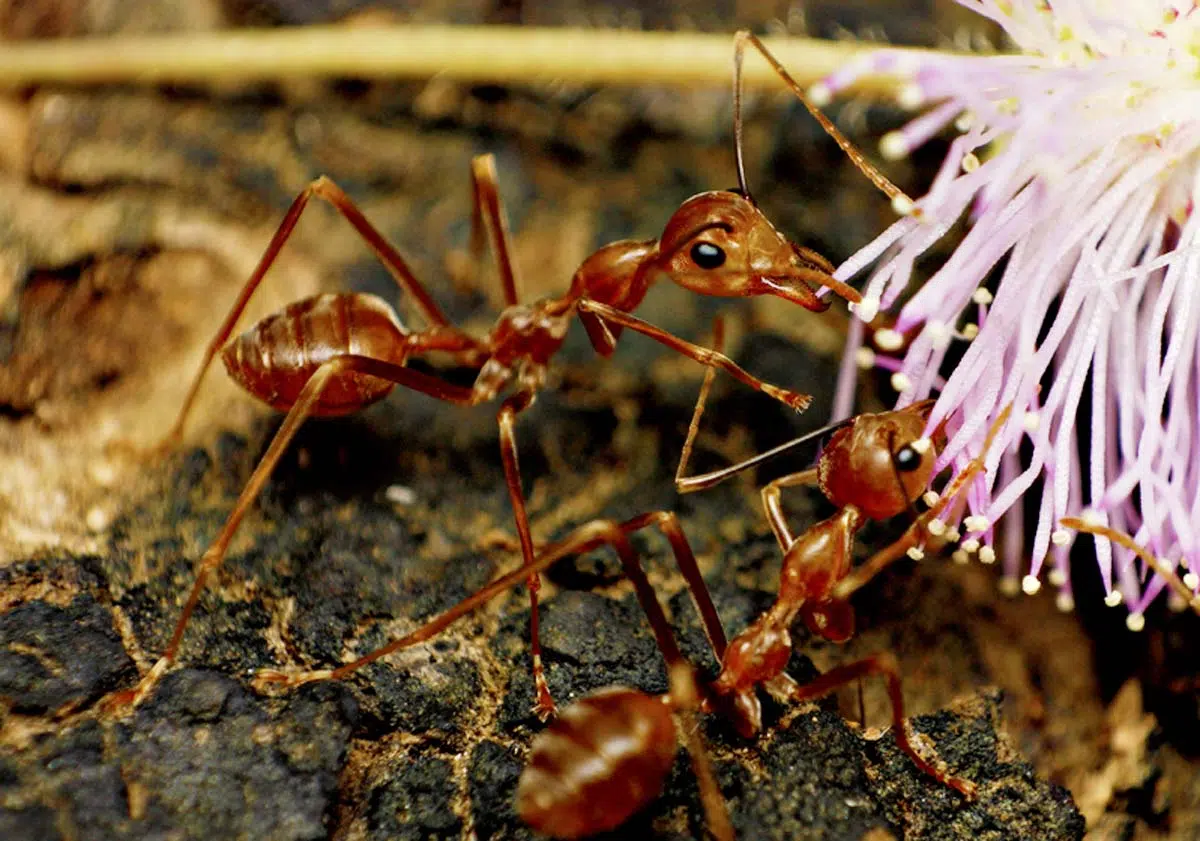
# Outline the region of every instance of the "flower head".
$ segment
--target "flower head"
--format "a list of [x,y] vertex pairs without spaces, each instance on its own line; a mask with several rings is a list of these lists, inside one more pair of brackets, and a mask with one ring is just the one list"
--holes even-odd
[[[1011,403],[1014,411],[986,458],[988,473],[970,487],[964,537],[987,549],[1002,529],[1006,582],[1036,593],[1043,573],[1060,590],[1059,605],[1073,604],[1068,553],[1074,534],[1058,525],[1063,516],[1081,517],[1127,533],[1170,565],[1200,572],[1200,341],[1200,222],[1193,210],[1200,177],[1200,12],[1194,2],[1154,0],[958,0],[1001,25],[1023,53],[997,56],[922,56],[883,50],[824,80],[818,93],[833,94],[864,73],[887,71],[912,77],[900,100],[928,110],[882,141],[884,155],[902,156],[951,124],[959,133],[931,187],[914,209],[840,267],[834,276],[844,281],[876,263],[857,312],[862,320],[900,305],[892,326],[876,333],[875,352],[861,352],[863,321],[855,322],[845,364],[850,374],[855,361],[892,371],[900,405],[939,393],[929,427],[951,418],[951,434],[940,464],[960,467],[977,454],[991,422]],[[1095,549],[1109,604],[1127,603],[1133,628],[1164,582],[1129,550],[1098,538]],[[970,225],[959,247],[920,288],[911,288],[915,262],[965,215]],[[1031,542],[1026,543],[1021,498],[1036,495]],[[844,375],[838,403],[848,413],[853,378]],[[960,358],[943,381],[948,353]],[[1200,576],[1184,575],[1193,591],[1200,591]]]

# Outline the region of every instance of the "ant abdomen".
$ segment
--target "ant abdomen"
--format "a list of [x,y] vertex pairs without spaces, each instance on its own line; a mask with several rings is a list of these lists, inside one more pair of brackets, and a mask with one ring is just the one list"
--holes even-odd
[[564,708],[557,719],[533,741],[528,763],[519,781],[516,803],[518,815],[535,830],[559,839],[577,839],[615,828],[658,797],[676,756],[677,740],[671,709],[663,698],[616,686],[591,693]]
[[[407,333],[393,310],[384,300],[369,294],[345,293],[313,295],[261,320],[224,348],[221,356],[230,377],[251,394],[282,412],[290,409],[313,374],[324,363],[335,357],[350,354],[403,363],[396,357]],[[353,371],[338,372],[321,394],[313,414],[325,416],[347,415],[385,397],[395,385],[389,381]]]

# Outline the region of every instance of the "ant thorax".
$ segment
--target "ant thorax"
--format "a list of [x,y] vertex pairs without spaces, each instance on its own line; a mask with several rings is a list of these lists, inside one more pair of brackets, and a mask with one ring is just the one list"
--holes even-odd
[[570,324],[572,314],[563,312],[558,302],[550,299],[546,299],[527,305],[516,305],[508,307],[501,313],[488,337],[488,342],[492,348],[492,361],[509,369],[520,367],[524,360],[544,367],[563,344]]

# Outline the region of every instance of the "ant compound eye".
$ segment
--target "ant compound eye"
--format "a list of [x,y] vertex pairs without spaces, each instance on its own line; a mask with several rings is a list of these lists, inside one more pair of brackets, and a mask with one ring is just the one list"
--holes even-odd
[[692,261],[701,269],[709,270],[719,268],[725,261],[726,257],[725,253],[720,247],[708,242],[699,242],[692,247],[690,254]]
[[897,469],[903,472],[910,472],[919,468],[921,464],[921,455],[911,446],[906,444],[897,451],[894,456],[895,465]]

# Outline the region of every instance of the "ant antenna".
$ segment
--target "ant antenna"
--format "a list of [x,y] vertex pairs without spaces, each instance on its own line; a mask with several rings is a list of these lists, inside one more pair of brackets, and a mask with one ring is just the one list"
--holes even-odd
[[748,189],[744,165],[742,108],[743,91],[742,76],[745,40],[755,37],[747,31],[739,31],[735,36],[733,83],[733,103],[735,154],[735,159],[738,182],[738,192],[754,205],[754,200]]
[[746,29],[735,34],[735,85],[734,94],[735,140],[739,182],[745,192],[745,181],[742,163],[740,102],[741,98],[741,70],[743,51],[748,41],[772,67],[785,84],[861,172],[880,190],[891,199],[894,207],[912,209],[913,200],[869,162],[855,145],[849,141],[825,114],[820,111],[800,85],[756,36]]

